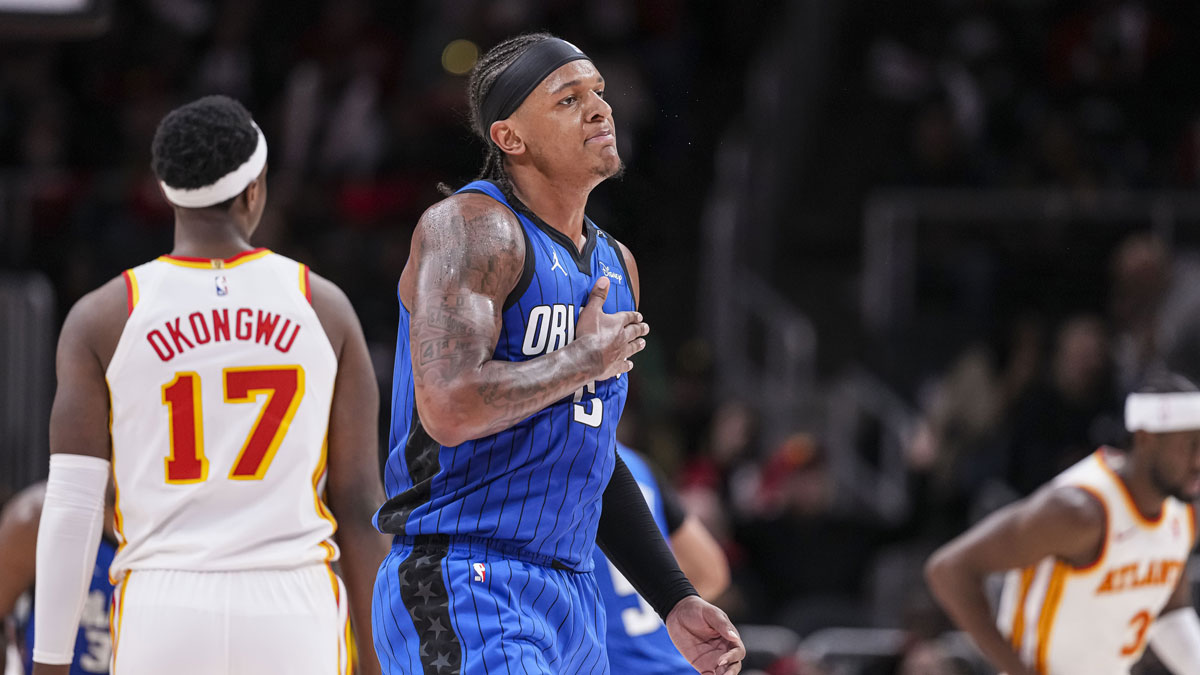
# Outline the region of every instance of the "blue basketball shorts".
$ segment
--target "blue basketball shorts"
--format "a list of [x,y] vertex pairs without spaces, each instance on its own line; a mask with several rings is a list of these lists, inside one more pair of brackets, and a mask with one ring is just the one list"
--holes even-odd
[[376,578],[372,609],[374,646],[385,674],[468,675],[544,673],[603,674],[610,672],[604,643],[606,617],[593,573],[569,570],[499,552],[485,541],[434,536],[426,537],[397,537]]

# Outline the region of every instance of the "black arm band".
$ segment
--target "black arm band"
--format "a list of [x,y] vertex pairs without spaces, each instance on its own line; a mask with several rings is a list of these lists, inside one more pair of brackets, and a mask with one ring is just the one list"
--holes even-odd
[[618,455],[612,477],[603,495],[602,513],[596,541],[616,567],[631,583],[638,592],[664,620],[677,603],[689,595],[699,595],[681,570],[650,513],[641,490],[623,460]]

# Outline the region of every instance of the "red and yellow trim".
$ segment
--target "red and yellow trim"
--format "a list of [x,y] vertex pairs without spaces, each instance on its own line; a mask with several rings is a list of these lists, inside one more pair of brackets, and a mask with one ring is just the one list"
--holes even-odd
[[[338,657],[339,671],[344,667],[343,675],[351,675],[353,671],[353,664],[349,649],[352,642],[349,616],[347,611],[347,617],[338,642]],[[341,594],[341,585],[338,578],[334,572],[331,565],[327,562],[325,566],[329,576],[337,610],[340,616],[342,612],[343,600]]]
[[1186,506],[1188,517],[1190,541],[1189,547],[1189,551],[1195,549],[1197,534],[1197,523],[1195,506],[1191,503],[1187,503]]
[[1035,672],[1043,675],[1048,672],[1046,665],[1051,636],[1056,616],[1061,600],[1066,578],[1070,570],[1069,566],[1061,562],[1055,562],[1039,618],[1037,629],[1037,639],[1035,663]]
[[1036,567],[1032,566],[1022,569],[1018,597],[1013,620],[1011,624],[1011,643],[1015,651],[1020,652],[1023,641],[1025,629],[1025,607],[1032,584],[1036,574]]
[[132,269],[127,269],[122,274],[126,287],[127,305],[128,315],[132,313],[140,298],[137,280],[135,275]]
[[358,651],[357,642],[354,635],[349,618],[347,618],[344,630],[346,650],[346,659],[344,675],[353,675],[356,671],[358,659]]
[[1108,463],[1104,449],[1097,450],[1098,461],[1101,467],[1117,485],[1129,510],[1133,514],[1135,522],[1144,528],[1151,529],[1156,528],[1164,522],[1166,512],[1165,505],[1160,511],[1157,517],[1152,519],[1146,517],[1137,506],[1125,482]]
[[300,262],[299,267],[299,283],[301,291],[307,301],[311,304],[312,300],[310,277],[310,270],[308,266]]
[[[328,440],[327,435],[323,442],[321,451],[317,466],[312,477],[314,504],[318,516],[330,523],[332,527],[331,534],[337,531],[337,521],[326,505],[319,491],[318,486],[326,471],[328,452]],[[326,551],[326,562],[333,560],[335,553],[334,547],[327,541],[321,541],[320,546]]]
[[112,643],[112,652],[110,658],[110,665],[115,673],[115,665],[118,653],[125,600],[125,596],[131,572],[127,571],[119,583],[120,590],[113,595],[113,599],[110,605],[109,621],[110,635]]
[[220,269],[231,268],[244,263],[263,258],[272,252],[267,248],[256,248],[225,259],[188,257],[184,256],[164,255],[157,257],[158,261],[164,262],[183,267],[201,269]]
[[[126,538],[123,531],[123,517],[120,507],[120,490],[116,475],[116,447],[112,435],[114,404],[111,384],[106,376],[105,380],[109,395],[109,415],[108,428],[111,448],[110,452],[111,474],[114,490],[114,508],[113,529],[118,541],[118,545],[115,556],[119,556],[126,545]],[[115,586],[118,580],[109,573],[108,577],[111,584]]]

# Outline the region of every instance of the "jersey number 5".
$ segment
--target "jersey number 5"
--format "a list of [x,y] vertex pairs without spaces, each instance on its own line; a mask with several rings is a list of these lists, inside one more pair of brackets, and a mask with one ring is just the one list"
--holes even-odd
[[[596,394],[596,382],[593,380],[574,393],[573,402],[573,420],[594,428],[599,428],[603,420],[603,401]],[[584,400],[584,394],[591,394],[590,398]]]
[[662,627],[663,623],[655,611],[611,561],[608,561],[613,588],[616,595],[622,597],[636,595],[639,606],[626,608],[621,611],[622,624],[628,636],[635,637],[652,633]]
[[[266,394],[267,398],[228,476],[232,480],[262,480],[293,418],[304,392],[304,371],[300,365],[283,366],[227,368],[222,371],[225,403],[254,403],[260,394]],[[170,453],[165,460],[166,482],[170,484],[186,484],[202,482],[207,479],[209,463],[204,451],[204,439],[200,376],[194,372],[178,372],[173,379],[162,387],[162,403],[168,407]]]

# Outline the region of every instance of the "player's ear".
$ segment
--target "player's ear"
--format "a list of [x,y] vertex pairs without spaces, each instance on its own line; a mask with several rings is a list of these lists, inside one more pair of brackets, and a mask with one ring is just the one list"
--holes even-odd
[[266,177],[267,167],[265,166],[256,178],[248,184],[242,195],[245,200],[245,206],[248,211],[255,212],[266,197]]
[[511,119],[497,121],[492,124],[489,130],[491,140],[507,155],[517,155],[525,153],[525,145],[519,130]]

